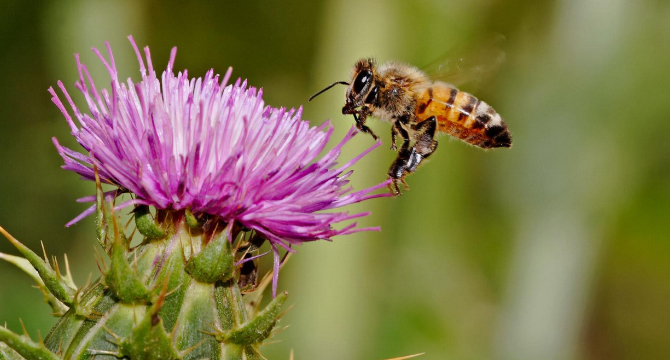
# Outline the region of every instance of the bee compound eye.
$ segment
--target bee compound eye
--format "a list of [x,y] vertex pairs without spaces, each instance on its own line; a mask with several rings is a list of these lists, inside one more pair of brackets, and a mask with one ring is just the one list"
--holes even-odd
[[360,72],[356,78],[353,85],[353,91],[358,94],[362,91],[366,84],[370,82],[372,78],[372,74],[370,70],[365,70],[361,72]]
[[364,102],[367,104],[373,104],[377,100],[378,88],[379,87],[375,86],[370,91]]

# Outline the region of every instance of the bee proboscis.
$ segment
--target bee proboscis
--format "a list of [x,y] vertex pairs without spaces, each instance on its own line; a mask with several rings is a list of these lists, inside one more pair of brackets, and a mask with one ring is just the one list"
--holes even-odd
[[[422,161],[428,157],[436,150],[438,143],[435,138],[438,133],[445,133],[471,144],[485,149],[512,146],[512,139],[508,127],[501,117],[491,106],[472,95],[444,82],[431,80],[427,75],[416,67],[395,62],[389,62],[379,65],[371,58],[359,60],[352,69],[350,82],[340,81],[332,84],[311,97],[310,101],[318,95],[338,84],[344,84],[348,86],[345,97],[345,104],[342,109],[342,114],[352,114],[360,131],[370,134],[374,139],[378,138],[366,124],[367,117],[371,115],[392,124],[392,149],[399,151],[396,160],[392,163],[388,173],[393,182],[390,188],[395,195],[400,195],[400,184],[404,184],[405,190],[409,188],[404,179],[406,175],[415,171]],[[403,139],[399,150],[396,145],[398,135]]]

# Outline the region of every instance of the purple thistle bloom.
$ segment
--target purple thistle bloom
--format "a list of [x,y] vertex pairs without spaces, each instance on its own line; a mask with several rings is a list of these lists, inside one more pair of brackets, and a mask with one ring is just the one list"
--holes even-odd
[[[176,47],[172,49],[167,68],[159,79],[153,67],[148,46],[144,48],[146,64],[133,38],[129,38],[138,58],[142,82],[120,82],[110,46],[107,42],[108,60],[93,48],[111,76],[111,91],[97,89],[85,65],[77,59],[79,79],[74,86],[84,95],[90,113],[82,113],[75,105],[61,81],[57,82],[77,120],[77,125],[53,88],[49,89],[53,101],[65,117],[76,140],[88,152],[88,156],[61,146],[54,137],[54,143],[65,162],[64,169],[76,172],[88,180],[94,180],[94,165],[102,180],[134,193],[136,198],[119,205],[117,209],[140,204],[175,210],[190,209],[193,213],[215,215],[227,222],[236,222],[263,235],[269,241],[274,252],[274,294],[279,264],[278,246],[292,252],[291,245],[361,231],[376,230],[380,228],[358,228],[355,222],[336,229],[334,224],[364,216],[369,213],[323,212],[390,193],[371,193],[388,185],[388,181],[356,192],[348,185],[349,167],[378,146],[380,142],[339,167],[336,162],[342,148],[357,132],[353,126],[338,145],[318,159],[334,131],[329,122],[314,128],[301,119],[302,110],[265,107],[261,91],[238,80],[232,85],[227,85],[232,69],[228,69],[222,80],[212,69],[202,78],[189,79],[187,70],[173,74]],[[71,221],[67,227],[95,211],[94,205]],[[93,201],[93,196],[78,201]]]

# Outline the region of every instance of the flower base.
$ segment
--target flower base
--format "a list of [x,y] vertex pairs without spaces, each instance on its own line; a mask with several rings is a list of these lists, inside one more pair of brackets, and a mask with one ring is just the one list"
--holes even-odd
[[34,341],[0,327],[0,359],[115,359],[120,358],[145,359],[261,359],[259,348],[264,340],[269,337],[280,315],[280,308],[286,297],[286,293],[279,294],[265,309],[259,311],[260,294],[268,281],[244,298],[239,286],[241,264],[235,266],[236,257],[245,257],[250,248],[245,234],[213,219],[199,223],[184,211],[175,212],[161,211],[157,214],[160,221],[143,223],[151,215],[139,210],[136,215],[137,228],[144,233],[164,235],[153,239],[147,236],[142,244],[134,248],[128,248],[128,242],[106,204],[99,197],[98,228],[99,240],[111,259],[107,265],[100,263],[103,277],[82,289],[75,289],[68,277],[8,236],[38,272],[42,281],[41,288],[54,299],[53,303],[68,309],[44,340]]

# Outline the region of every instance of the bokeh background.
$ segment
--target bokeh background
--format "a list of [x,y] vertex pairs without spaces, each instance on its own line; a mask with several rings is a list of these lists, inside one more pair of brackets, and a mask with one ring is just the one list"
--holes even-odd
[[[88,49],[110,40],[123,77],[139,78],[136,60],[125,36],[132,33],[140,45],[151,45],[155,68],[164,68],[171,46],[179,46],[176,68],[200,75],[212,67],[222,73],[230,66],[253,85],[264,87],[266,102],[274,106],[304,107],[304,117],[317,124],[332,118],[340,138],[354,121],[341,115],[344,87],[336,88],[309,104],[306,98],[332,81],[348,79],[351,65],[360,57],[375,56],[381,61],[394,59],[420,65],[429,63],[451,49],[491,34],[504,34],[506,61],[474,94],[492,104],[508,122],[516,143],[512,149],[486,152],[443,137],[438,150],[429,163],[408,179],[412,189],[400,198],[378,199],[351,209],[373,211],[365,226],[382,225],[381,233],[364,233],[301,246],[282,272],[279,289],[288,290],[293,308],[281,323],[292,325],[263,350],[268,359],[287,359],[292,348],[296,359],[383,359],[424,352],[423,359],[609,359],[668,359],[670,350],[670,2],[661,0],[449,1],[357,0],[209,2],[187,1],[34,1],[4,0],[0,20],[0,224],[35,250],[43,240],[49,254],[68,254],[78,284],[97,271],[91,254],[96,245],[91,217],[68,230],[63,225],[85,208],[73,199],[93,193],[93,185],[59,169],[61,162],[51,142],[52,136],[73,147],[67,125],[45,90],[61,78],[69,87],[76,79],[74,52],[80,52],[100,85],[106,84],[103,68]],[[0,262],[0,322],[20,332],[20,317],[32,335],[45,334],[55,321],[29,278],[8,264]],[[392,158],[388,125],[371,120],[371,126],[386,143],[357,165],[354,186],[368,186],[382,181]],[[372,145],[370,137],[360,135],[345,149],[349,157]],[[0,251],[16,254],[6,241],[0,241]]]

